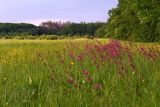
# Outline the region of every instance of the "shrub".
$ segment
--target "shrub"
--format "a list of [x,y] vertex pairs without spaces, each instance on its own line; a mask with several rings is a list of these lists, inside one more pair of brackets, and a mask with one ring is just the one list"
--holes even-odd
[[59,39],[58,36],[54,35],[49,35],[51,36],[46,36],[46,39],[49,40],[55,40]]
[[13,39],[13,37],[11,36],[4,36],[3,39]]
[[37,38],[41,40],[43,39],[46,39],[46,35],[42,35]]
[[39,37],[35,36],[27,36],[27,39],[33,39],[31,40],[36,39]]
[[19,40],[25,39],[25,37],[23,36],[15,36],[14,39],[18,39]]

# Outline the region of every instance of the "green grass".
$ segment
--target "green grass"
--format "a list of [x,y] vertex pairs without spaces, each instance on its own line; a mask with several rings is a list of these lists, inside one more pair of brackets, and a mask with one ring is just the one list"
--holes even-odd
[[[153,61],[152,57],[148,59],[142,54],[141,54],[136,50],[141,46],[145,46],[147,51],[150,47],[154,47],[151,51],[160,51],[160,43],[132,43],[132,45],[128,45],[130,43],[121,41],[122,45],[131,48],[132,55],[132,59],[131,63],[134,63],[135,68],[130,67],[130,61],[127,56],[127,53],[124,52],[122,47],[122,52],[119,57],[113,58],[110,61],[106,56],[106,60],[102,62],[99,55],[102,51],[97,51],[94,47],[92,51],[85,48],[86,44],[93,46],[98,43],[94,40],[80,39],[68,40],[58,40],[52,41],[48,40],[0,40],[0,107],[104,107],[108,106],[115,107],[159,107],[160,105],[160,53]],[[82,53],[85,54],[82,61],[77,61],[76,57]],[[119,69],[122,67],[119,67],[118,63],[124,67],[124,72],[122,69],[123,74],[119,74]],[[74,60],[69,56],[72,51],[74,55]],[[96,56],[96,62],[93,61],[94,57],[92,56],[94,52]],[[102,39],[98,40],[104,43],[109,40]],[[90,74],[82,74],[85,69]],[[91,81],[86,81],[87,78],[91,78]]]

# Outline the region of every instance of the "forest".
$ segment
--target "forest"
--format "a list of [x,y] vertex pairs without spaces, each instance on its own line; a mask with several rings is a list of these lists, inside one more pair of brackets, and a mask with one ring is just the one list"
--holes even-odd
[[108,13],[110,17],[105,27],[106,37],[107,35],[117,39],[129,40],[136,41],[142,41],[149,42],[160,41],[160,1],[158,0],[118,0],[119,2],[119,3],[116,8],[113,9],[108,12]]
[[36,36],[45,35],[63,35],[67,36],[76,35],[82,36],[85,35],[89,35],[93,36],[97,28],[98,28],[105,25],[106,24],[101,22],[93,23],[87,23],[83,22],[81,23],[63,22],[58,22],[46,21],[48,22],[43,22],[38,26],[37,26],[30,24],[22,23],[18,24],[10,23],[0,23],[0,35],[3,36],[12,36],[23,35],[21,36],[28,35]]

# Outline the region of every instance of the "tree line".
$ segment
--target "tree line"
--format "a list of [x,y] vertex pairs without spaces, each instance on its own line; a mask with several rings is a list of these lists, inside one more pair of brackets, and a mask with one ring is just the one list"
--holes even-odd
[[21,36],[28,35],[36,36],[45,35],[66,35],[72,36],[77,35],[81,36],[86,35],[94,36],[95,34],[96,29],[98,29],[100,27],[105,25],[106,24],[102,22],[92,23],[87,23],[83,22],[79,23],[67,22],[56,22],[49,21],[45,22],[42,22],[39,26],[31,25],[33,24],[19,23],[21,24],[15,23],[0,23],[0,35],[3,36],[10,36],[23,35]]

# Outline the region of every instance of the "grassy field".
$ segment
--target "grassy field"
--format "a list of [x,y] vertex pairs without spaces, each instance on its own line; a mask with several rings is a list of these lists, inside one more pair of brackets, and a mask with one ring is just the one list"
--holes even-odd
[[71,40],[67,40],[58,40],[52,41],[48,40],[0,40],[0,107],[107,107],[159,107],[160,105],[160,43],[135,43],[111,40],[99,39],[100,40],[77,39]]

